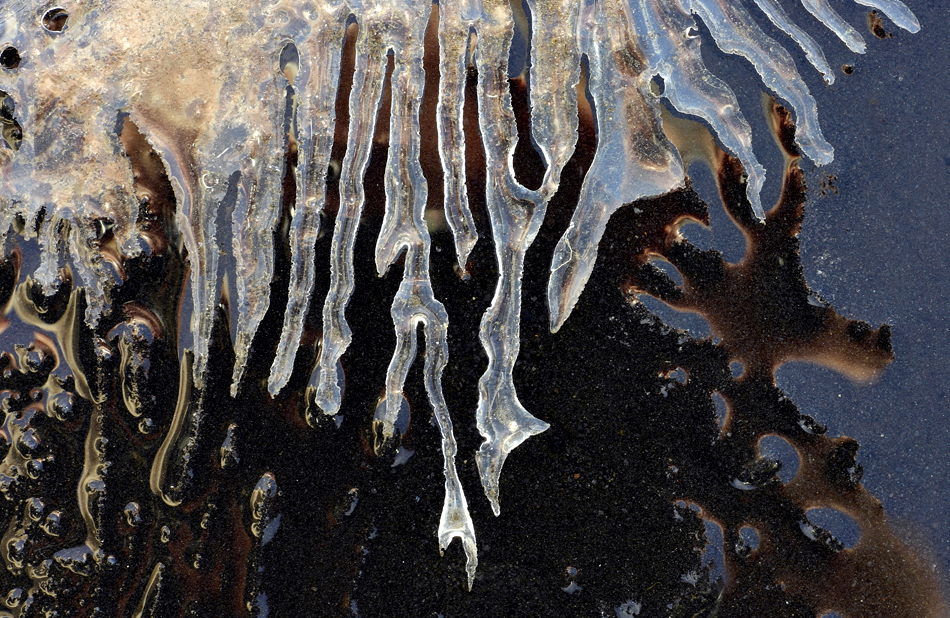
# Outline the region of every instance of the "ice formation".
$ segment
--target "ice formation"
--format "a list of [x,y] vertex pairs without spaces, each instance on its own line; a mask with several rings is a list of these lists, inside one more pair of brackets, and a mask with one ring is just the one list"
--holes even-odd
[[[315,370],[316,402],[328,416],[339,413],[342,395],[338,365],[353,336],[344,311],[354,289],[353,245],[365,199],[363,185],[391,52],[393,61],[384,225],[377,242],[376,263],[381,276],[404,254],[402,282],[391,309],[398,342],[387,374],[385,404],[377,414],[385,436],[392,436],[404,382],[417,350],[417,325],[425,326],[425,385],[442,435],[446,493],[438,536],[443,548],[458,536],[465,546],[470,584],[477,561],[473,526],[455,467],[456,446],[440,383],[447,356],[447,312],[433,292],[429,276],[430,238],[424,218],[428,189],[420,168],[419,107],[424,85],[424,37],[428,23],[437,19],[440,75],[437,119],[447,221],[452,230],[462,273],[477,236],[468,203],[462,122],[466,73],[471,63],[478,73],[478,119],[486,166],[485,198],[500,272],[494,298],[482,321],[479,335],[489,361],[480,383],[476,422],[485,440],[477,456],[482,483],[495,513],[499,513],[499,477],[506,457],[518,444],[548,427],[518,401],[512,376],[518,353],[522,265],[577,141],[577,87],[585,58],[598,130],[597,149],[572,220],[552,258],[548,297],[552,330],[564,324],[589,278],[608,219],[622,204],[668,192],[684,184],[684,163],[664,133],[659,113],[661,95],[678,111],[703,119],[746,170],[748,199],[761,218],[759,195],[766,173],[751,149],[751,131],[729,87],[704,67],[696,21],[704,23],[719,49],[749,59],[768,88],[794,111],[802,153],[820,165],[834,156],[819,128],[814,100],[786,50],[762,31],[740,2],[725,0],[529,0],[531,139],[547,166],[541,187],[529,190],[515,179],[513,157],[518,138],[509,90],[508,56],[522,9],[504,0],[455,0],[434,5],[425,0],[276,1],[120,0],[49,4],[23,0],[4,0],[0,5],[0,95],[5,146],[0,144],[0,226],[11,248],[12,231],[37,238],[44,252],[34,277],[49,295],[59,286],[59,267],[68,262],[86,291],[89,325],[110,310],[110,295],[123,281],[123,259],[147,250],[136,225],[140,205],[131,168],[115,127],[126,114],[160,155],[177,197],[177,223],[189,261],[194,386],[203,385],[209,341],[225,270],[222,253],[234,259],[237,323],[232,395],[238,393],[250,345],[269,304],[274,265],[273,235],[281,207],[287,143],[297,147],[290,241],[293,253],[283,331],[267,386],[275,396],[289,381],[315,281],[315,245],[327,196],[325,176],[333,143],[343,41],[352,19],[359,26],[345,158],[342,165],[319,362]],[[777,0],[755,0],[759,9],[800,47],[829,84],[834,76],[816,43],[790,20]],[[865,51],[860,35],[823,0],[801,0],[806,9],[857,53]],[[900,0],[855,0],[885,13],[896,25],[915,33],[920,24]],[[222,207],[232,199],[231,247],[219,244]],[[651,89],[655,77],[662,78],[662,94]],[[288,123],[287,88],[294,94]]]

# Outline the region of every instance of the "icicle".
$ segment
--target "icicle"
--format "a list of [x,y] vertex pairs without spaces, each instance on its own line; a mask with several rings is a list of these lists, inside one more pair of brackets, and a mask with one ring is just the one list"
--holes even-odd
[[443,169],[444,207],[447,222],[454,236],[459,269],[464,277],[468,256],[479,238],[469,206],[466,186],[465,137],[463,130],[463,112],[470,33],[458,20],[450,22],[450,16],[459,13],[448,7],[448,13],[439,19],[440,79],[437,119],[439,151]]
[[701,38],[689,35],[696,23],[682,6],[675,3],[659,4],[639,0],[631,4],[632,15],[638,31],[658,33],[652,37],[640,37],[652,74],[663,77],[663,96],[680,112],[697,116],[708,122],[725,147],[741,160],[748,176],[747,194],[758,216],[764,216],[760,202],[760,194],[765,178],[765,170],[759,163],[752,149],[752,137],[751,128],[741,112],[735,96],[726,84],[706,69],[701,56]]
[[597,246],[605,230],[609,217],[622,205],[644,197],[659,195],[682,185],[685,173],[678,155],[661,130],[655,98],[649,91],[650,74],[643,69],[643,53],[637,43],[631,15],[624,3],[617,0],[594,4],[583,18],[580,30],[584,33],[583,48],[590,60],[590,88],[597,114],[598,140],[594,161],[584,180],[574,217],[554,251],[548,288],[548,303],[552,331],[557,331],[569,315],[587,282],[596,260]]
[[353,84],[349,100],[350,117],[347,148],[342,166],[340,180],[340,207],[337,215],[331,247],[331,280],[323,311],[323,328],[321,352],[317,370],[319,374],[315,397],[316,404],[328,415],[334,415],[339,411],[342,394],[338,377],[337,364],[352,340],[352,332],[345,318],[345,310],[354,288],[353,255],[355,238],[365,198],[363,179],[369,160],[378,112],[381,101],[387,62],[386,55],[388,47],[379,34],[386,31],[382,24],[389,18],[399,22],[399,14],[384,0],[370,0],[358,18],[360,28],[356,46],[356,59]]
[[907,31],[913,33],[919,32],[920,28],[920,24],[916,17],[908,7],[900,0],[854,0],[857,4],[870,7],[881,11],[898,26]]
[[837,14],[832,7],[828,5],[826,0],[801,0],[803,6],[817,19],[824,24],[839,37],[842,42],[846,44],[851,51],[861,54],[865,53],[866,45],[860,34]]
[[[512,372],[520,348],[519,331],[521,282],[524,254],[536,236],[547,205],[537,192],[529,191],[516,182],[510,160],[518,140],[508,87],[507,61],[513,30],[511,11],[506,0],[490,0],[484,3],[474,0],[463,4],[452,3],[444,7],[439,39],[454,43],[442,50],[442,70],[455,71],[445,75],[446,84],[462,83],[464,67],[458,60],[470,30],[474,28],[478,35],[475,54],[478,76],[479,122],[486,160],[486,201],[494,237],[499,268],[499,279],[493,300],[482,319],[479,337],[488,355],[489,364],[479,383],[479,400],[476,416],[478,429],[485,439],[477,456],[482,483],[496,516],[499,512],[498,483],[504,461],[509,452],[530,436],[545,430],[548,425],[527,412],[518,400],[513,383]],[[442,100],[449,99],[449,94],[443,93]]]
[[[182,157],[173,146],[167,146],[153,137],[154,133],[149,132],[150,140],[163,155],[178,205],[176,217],[191,266],[190,276],[192,303],[191,331],[194,354],[194,381],[197,388],[202,388],[214,311],[219,292],[219,284],[217,275],[219,250],[216,239],[216,226],[217,208],[226,193],[226,175],[222,173],[213,174],[207,170],[198,171],[198,164],[189,156]],[[139,126],[149,127],[147,123],[133,114],[133,121]]]
[[457,43],[466,39],[470,27],[478,33],[477,47],[479,119],[487,167],[486,198],[499,268],[499,279],[493,300],[481,321],[480,338],[490,362],[479,382],[479,399],[476,418],[479,431],[485,439],[477,456],[482,485],[496,515],[500,514],[499,480],[505,459],[511,451],[529,437],[547,429],[548,425],[531,415],[519,402],[511,375],[520,349],[520,329],[521,281],[525,254],[536,236],[546,211],[547,201],[557,191],[561,171],[572,154],[577,137],[576,86],[579,79],[579,56],[574,27],[577,16],[577,3],[542,0],[530,3],[536,36],[532,42],[531,107],[548,113],[532,115],[532,135],[548,166],[539,192],[529,191],[515,181],[511,159],[518,141],[507,81],[507,58],[512,36],[512,19],[507,2],[484,2],[478,20],[476,6],[447,7],[445,32],[455,31],[456,56],[461,50]]
[[828,164],[833,158],[833,149],[822,136],[817,117],[817,105],[798,73],[793,60],[786,50],[762,32],[742,5],[727,5],[720,0],[691,0],[690,9],[701,18],[709,29],[716,43],[724,52],[743,56],[753,64],[767,87],[791,105],[795,112],[796,131],[796,141],[806,155],[819,165]]
[[[246,80],[253,84],[248,98],[258,103],[250,111],[259,114],[254,124],[258,128],[250,133],[241,165],[241,190],[232,217],[232,241],[237,273],[238,316],[235,343],[235,360],[232,377],[231,394],[236,397],[254,335],[270,304],[270,289],[274,265],[273,231],[279,217],[282,199],[285,144],[284,126],[288,80],[280,68],[280,55],[288,42],[282,38],[271,38],[267,47],[262,50],[261,65],[271,69],[262,71],[263,79],[258,83],[253,74]],[[221,98],[228,100],[238,99],[238,92],[223,92]]]
[[68,243],[67,237],[83,232],[80,230],[70,230],[67,222],[56,215],[55,219],[46,219],[37,233],[38,242],[41,252],[40,257],[40,264],[33,275],[35,281],[40,285],[47,294],[58,288],[59,284],[62,252],[63,245]]
[[445,484],[445,497],[438,532],[440,547],[443,551],[456,536],[461,539],[467,558],[468,585],[471,589],[477,565],[476,539],[466,500],[455,466],[456,445],[452,423],[442,391],[441,376],[448,359],[447,331],[448,316],[443,306],[434,296],[429,275],[430,239],[424,218],[427,196],[427,186],[420,163],[419,108],[426,77],[423,68],[424,38],[428,14],[432,5],[416,2],[402,8],[407,21],[394,34],[394,67],[391,78],[392,91],[389,146],[385,180],[386,207],[384,221],[376,244],[376,267],[382,277],[402,252],[406,252],[403,278],[393,302],[391,313],[397,336],[396,349],[387,371],[385,408],[382,418],[385,438],[393,435],[394,421],[401,407],[403,386],[417,349],[416,332],[418,324],[423,324],[425,336],[425,386],[442,438]]
[[274,263],[273,230],[279,215],[281,200],[283,154],[276,143],[268,143],[255,161],[256,168],[247,169],[240,174],[242,188],[233,215],[233,248],[237,271],[241,275],[236,278],[238,302],[238,317],[235,344],[235,359],[231,389],[231,395],[236,397],[254,335],[269,306],[269,296]]
[[[104,269],[102,263],[102,259],[94,247],[94,236],[91,230],[80,224],[69,229],[67,243],[69,252],[79,284],[84,287],[87,306],[85,319],[88,325],[94,327],[102,313],[109,310],[110,306],[108,293],[111,287],[111,279]],[[55,226],[55,219],[51,226]]]
[[288,304],[286,308],[280,343],[271,369],[268,385],[271,394],[276,395],[286,384],[290,377],[299,344],[315,278],[314,263],[315,243],[320,231],[320,217],[326,202],[326,171],[329,165],[336,119],[335,107],[339,82],[343,40],[345,35],[346,4],[314,6],[315,13],[308,13],[303,16],[313,24],[308,36],[302,37],[299,72],[294,84],[298,88],[297,103],[297,116],[299,120],[298,151],[298,164],[294,172],[297,189],[296,202],[289,232],[289,242],[292,253]]
[[827,84],[834,84],[834,72],[830,67],[821,49],[815,41],[799,27],[790,21],[782,6],[775,0],[755,0],[756,4],[769,18],[773,23],[797,43],[805,53],[808,60],[823,76]]
[[577,87],[580,77],[580,52],[576,33],[579,4],[576,0],[528,0],[532,18],[532,29],[536,33],[531,42],[530,101],[532,110],[545,110],[545,113],[532,113],[531,118],[531,130],[534,141],[544,157],[547,168],[539,192],[540,199],[546,202],[553,196],[559,186],[561,172],[573,153],[577,138]]

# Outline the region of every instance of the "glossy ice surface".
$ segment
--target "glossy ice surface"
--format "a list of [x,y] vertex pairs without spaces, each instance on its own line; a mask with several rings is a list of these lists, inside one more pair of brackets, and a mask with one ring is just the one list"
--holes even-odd
[[[599,136],[593,161],[583,181],[573,219],[552,253],[547,302],[551,328],[557,331],[569,317],[591,274],[608,220],[622,205],[685,187],[685,163],[664,130],[659,108],[662,96],[679,112],[704,120],[725,150],[739,159],[746,174],[745,193],[757,218],[765,217],[759,200],[766,173],[752,149],[752,132],[730,87],[703,66],[698,20],[713,37],[704,42],[751,61],[767,89],[790,106],[795,119],[797,146],[817,165],[829,163],[834,152],[820,132],[817,107],[789,52],[763,32],[741,2],[724,0],[530,0],[513,10],[506,0],[431,3],[399,0],[357,2],[144,0],[65,2],[60,7],[18,0],[0,2],[0,51],[13,48],[0,71],[0,90],[6,95],[5,148],[0,148],[0,226],[9,253],[18,235],[37,238],[43,251],[33,276],[48,296],[57,289],[66,263],[87,292],[86,322],[93,327],[110,309],[113,292],[124,283],[123,260],[153,250],[137,231],[141,198],[116,126],[126,114],[158,154],[174,190],[177,223],[189,263],[193,386],[203,387],[215,312],[229,276],[236,302],[235,360],[230,394],[239,394],[251,343],[270,304],[274,259],[273,235],[280,216],[287,143],[296,148],[295,199],[288,233],[292,255],[283,327],[267,385],[275,397],[290,380],[314,286],[316,239],[332,232],[329,291],[323,302],[322,340],[313,379],[315,403],[327,416],[339,413],[343,394],[338,366],[355,335],[345,313],[354,288],[354,242],[366,201],[364,184],[391,54],[392,95],[385,180],[385,216],[376,245],[376,265],[380,276],[402,261],[402,282],[390,308],[397,339],[376,418],[385,438],[393,437],[408,373],[416,355],[418,326],[424,327],[425,386],[443,441],[445,496],[437,537],[443,550],[457,536],[464,545],[470,587],[478,564],[474,528],[456,468],[456,440],[440,377],[447,362],[449,314],[434,293],[430,278],[431,240],[426,214],[428,187],[420,165],[420,120],[426,29],[437,20],[439,67],[437,123],[446,221],[454,235],[460,274],[478,238],[469,203],[463,121],[468,66],[477,70],[478,126],[484,152],[485,201],[497,260],[498,282],[478,334],[489,361],[478,386],[477,425],[484,441],[476,456],[482,485],[496,515],[500,513],[499,478],[508,453],[549,425],[524,408],[515,390],[513,372],[520,350],[521,287],[524,262],[578,139],[578,95],[585,81]],[[509,88],[509,56],[516,33],[525,34],[530,17],[530,136],[546,167],[540,186],[528,189],[515,178],[513,158],[519,138]],[[321,230],[334,136],[343,44],[350,21],[359,26],[337,209],[332,230]],[[755,0],[762,14],[796,42],[829,85],[835,78],[819,46],[787,16],[778,0]],[[864,53],[862,37],[823,0],[801,0],[805,7],[855,52]],[[858,0],[912,33],[920,29],[916,18],[899,0]],[[157,464],[152,489],[171,504],[176,499],[163,489],[163,467]],[[262,478],[251,500],[266,504],[273,479]],[[230,226],[231,246],[223,246],[221,225]],[[233,259],[236,274],[227,274],[223,256]],[[221,217],[224,203],[231,203],[232,220]]]

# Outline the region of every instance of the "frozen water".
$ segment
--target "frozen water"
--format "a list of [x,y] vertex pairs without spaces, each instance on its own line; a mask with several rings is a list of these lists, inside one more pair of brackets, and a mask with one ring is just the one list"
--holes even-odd
[[[499,481],[505,459],[520,443],[549,427],[520,404],[512,376],[519,352],[522,265],[577,141],[577,86],[585,57],[599,134],[594,161],[584,180],[574,217],[552,255],[548,300],[552,330],[566,322],[594,267],[599,243],[611,215],[625,203],[683,186],[684,165],[661,125],[660,98],[709,125],[725,149],[740,159],[748,176],[747,197],[761,218],[760,194],[766,171],[752,150],[752,133],[729,86],[705,68],[697,19],[706,25],[718,48],[751,61],[767,88],[793,108],[801,150],[818,165],[830,162],[834,153],[819,129],[816,104],[787,51],[763,32],[740,2],[728,0],[529,0],[531,139],[547,166],[540,188],[530,190],[515,179],[513,159],[518,137],[509,89],[508,58],[516,26],[509,0],[464,0],[433,5],[425,0],[236,1],[132,0],[63,3],[54,14],[28,0],[0,2],[0,93],[4,142],[0,147],[0,230],[6,255],[16,234],[37,239],[44,253],[33,276],[49,294],[58,287],[60,267],[68,262],[86,292],[89,325],[110,310],[112,291],[123,283],[122,261],[147,249],[138,232],[141,195],[115,126],[125,113],[160,156],[176,197],[179,238],[190,262],[192,387],[203,388],[214,314],[223,290],[220,255],[230,253],[236,266],[236,329],[232,395],[240,389],[250,345],[269,306],[274,266],[273,234],[281,212],[285,174],[296,183],[288,234],[292,253],[288,302],[267,388],[276,396],[289,381],[316,279],[315,246],[327,197],[326,176],[334,135],[343,43],[350,18],[359,25],[345,158],[342,163],[319,360],[314,379],[317,405],[329,416],[340,412],[343,394],[338,365],[353,337],[345,312],[354,288],[354,242],[365,201],[364,184],[390,51],[393,61],[384,225],[377,241],[376,264],[381,276],[404,254],[402,281],[391,308],[397,342],[385,383],[385,404],[378,417],[391,437],[422,325],[425,339],[425,385],[442,437],[446,494],[438,534],[441,548],[458,536],[465,547],[470,585],[477,565],[474,529],[455,466],[456,444],[440,381],[447,359],[448,312],[434,294],[429,276],[430,238],[423,216],[429,191],[420,166],[419,106],[425,85],[424,36],[431,19],[438,19],[439,66],[437,122],[446,220],[453,233],[461,273],[478,238],[467,194],[463,106],[468,64],[477,70],[478,121],[485,158],[485,196],[499,271],[495,295],[481,322],[479,337],[488,357],[475,414],[484,441],[476,457],[484,490],[496,514],[500,512]],[[791,20],[777,0],[755,0],[759,9],[797,44],[829,84],[834,76],[816,42]],[[169,503],[178,500],[171,459],[189,456],[167,438],[152,467],[151,487]],[[823,0],[801,0],[806,8],[855,52],[864,52],[862,37]],[[884,13],[898,26],[915,33],[920,24],[899,0],[855,0]],[[218,221],[229,192],[234,196],[229,247],[219,245]],[[200,418],[182,409],[174,426],[185,442]],[[94,480],[98,460],[91,449],[85,475]],[[289,130],[286,117],[288,87],[293,92]],[[93,528],[94,492],[85,515]],[[158,564],[150,584],[159,585],[163,566]],[[662,77],[662,94],[651,89],[655,77]]]

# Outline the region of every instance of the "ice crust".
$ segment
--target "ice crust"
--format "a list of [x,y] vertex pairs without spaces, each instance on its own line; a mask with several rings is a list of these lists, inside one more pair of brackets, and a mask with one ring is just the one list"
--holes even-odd
[[[162,158],[177,201],[177,224],[190,265],[193,386],[202,388],[213,316],[223,289],[219,255],[230,252],[236,265],[236,334],[232,395],[239,390],[252,339],[269,306],[274,262],[273,232],[280,217],[288,142],[297,145],[296,192],[288,235],[292,252],[289,297],[267,388],[276,396],[290,379],[315,281],[315,248],[327,195],[326,174],[333,144],[342,53],[348,19],[359,25],[345,158],[342,164],[318,367],[314,376],[316,403],[328,416],[339,413],[343,396],[338,365],[354,335],[344,314],[354,287],[354,242],[365,201],[364,184],[387,68],[387,54],[393,53],[392,98],[385,186],[385,217],[375,250],[380,277],[405,254],[402,282],[390,308],[398,341],[386,377],[385,402],[377,414],[385,438],[393,436],[405,380],[417,350],[417,328],[424,327],[425,385],[442,438],[446,495],[437,537],[443,550],[457,536],[464,545],[470,587],[478,564],[474,528],[455,465],[456,441],[440,383],[448,358],[446,309],[434,294],[429,274],[430,238],[424,216],[428,192],[420,164],[419,108],[425,83],[424,35],[431,18],[438,18],[439,64],[437,123],[446,219],[453,233],[461,274],[478,237],[467,194],[463,105],[469,63],[477,70],[478,120],[485,157],[485,197],[500,277],[478,333],[488,359],[479,387],[476,423],[484,441],[476,457],[483,487],[496,515],[500,512],[499,479],[506,457],[523,441],[549,427],[520,404],[512,377],[519,350],[522,265],[577,141],[577,86],[585,57],[598,130],[597,149],[569,227],[554,250],[548,292],[551,327],[556,331],[567,320],[591,273],[608,219],[622,205],[683,186],[684,170],[679,154],[664,134],[659,112],[661,96],[680,112],[701,118],[746,169],[748,198],[761,218],[760,194],[766,172],[751,149],[752,133],[731,89],[703,65],[697,19],[706,25],[719,49],[751,61],[766,87],[795,111],[798,145],[817,165],[831,162],[834,153],[819,129],[816,105],[787,50],[764,33],[740,2],[732,0],[527,0],[531,31],[529,77],[532,138],[547,167],[541,186],[532,191],[517,182],[512,164],[518,137],[509,89],[509,52],[517,25],[508,0],[461,0],[432,5],[426,0],[253,1],[147,0],[69,0],[59,5],[70,15],[62,32],[44,28],[45,3],[0,1],[0,49],[16,48],[20,65],[0,68],[0,90],[12,104],[3,119],[5,137],[18,122],[23,136],[0,143],[0,225],[7,253],[14,232],[35,237],[44,251],[34,277],[50,294],[58,285],[59,268],[67,262],[86,290],[88,324],[110,310],[110,291],[122,283],[122,261],[147,249],[136,230],[140,205],[131,167],[118,138],[117,119],[126,113]],[[797,44],[829,84],[834,74],[813,38],[792,22],[778,0],[754,0],[759,9]],[[823,0],[801,0],[805,8],[858,54],[866,47],[859,34]],[[854,0],[880,11],[910,33],[921,28],[911,11],[899,0]],[[219,246],[218,221],[230,190],[237,193],[230,219],[232,246]],[[174,501],[163,479],[167,463],[159,457],[152,478],[155,492]],[[280,67],[279,56],[290,45],[298,51],[295,67]],[[285,129],[288,86],[294,94],[289,136]],[[663,78],[662,94],[650,88],[655,77]]]

